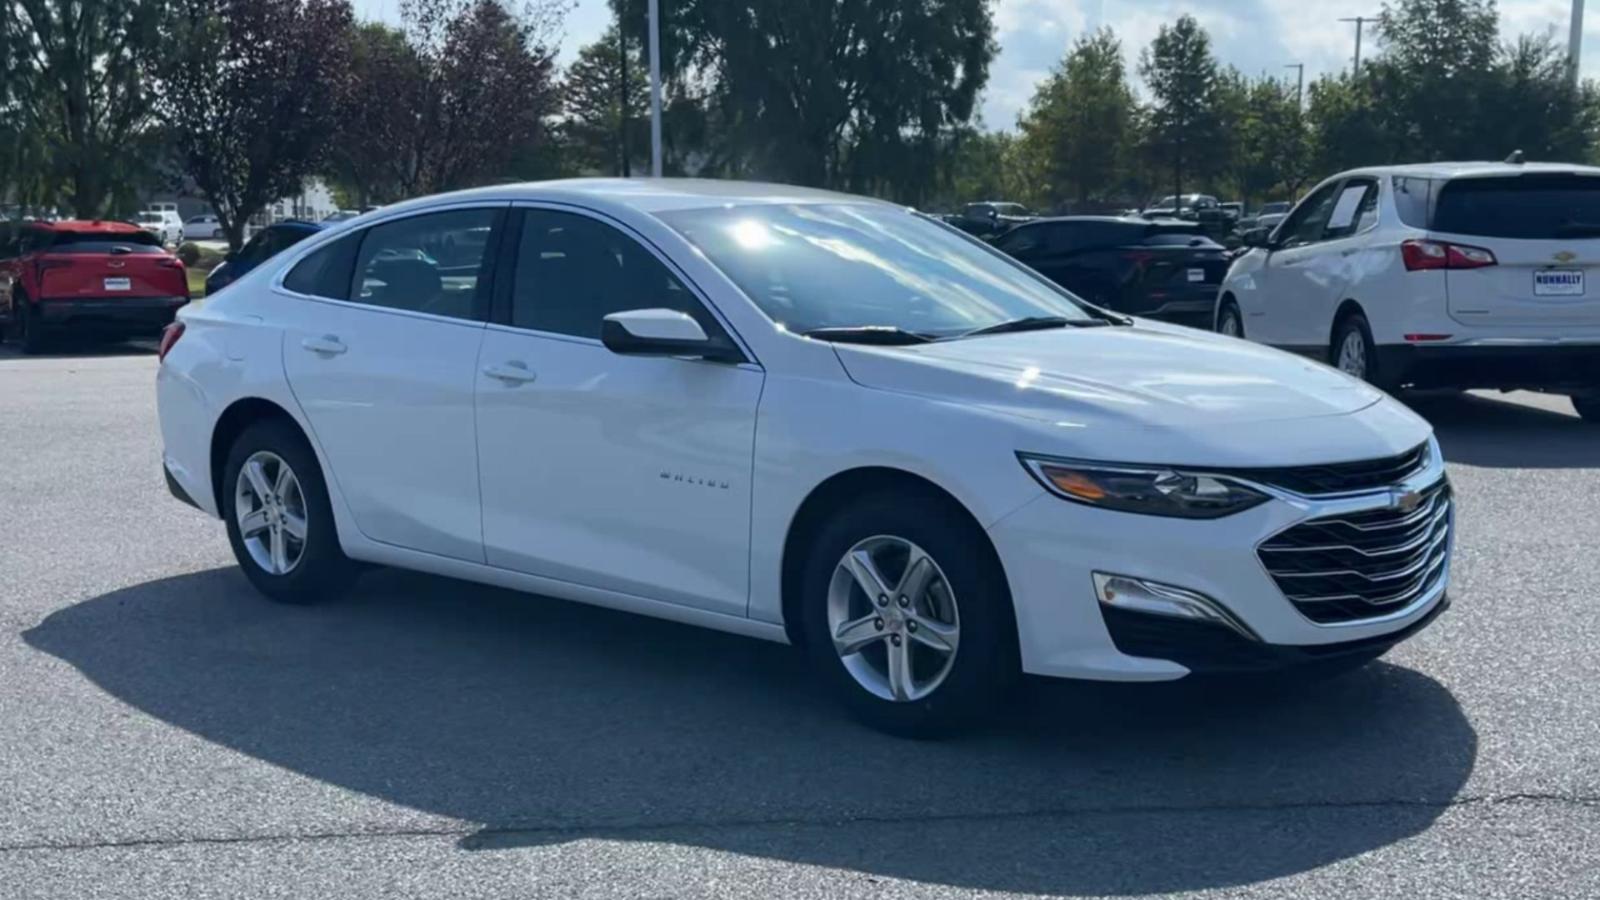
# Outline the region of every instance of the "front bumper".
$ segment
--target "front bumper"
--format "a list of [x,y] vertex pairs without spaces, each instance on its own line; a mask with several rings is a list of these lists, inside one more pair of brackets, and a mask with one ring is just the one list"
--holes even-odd
[[39,323],[52,328],[80,328],[84,330],[105,331],[134,334],[158,332],[173,321],[178,310],[190,301],[188,297],[167,297],[147,298],[128,297],[124,298],[50,299],[36,303]]
[[[1259,545],[1309,520],[1390,508],[1395,496],[1386,489],[1332,500],[1308,498],[1277,491],[1269,502],[1222,519],[1198,521],[1128,514],[1087,507],[1045,494],[991,526],[989,533],[1004,566],[1014,602],[1024,671],[1034,674],[1095,680],[1156,681],[1177,679],[1196,671],[1256,670],[1292,666],[1318,658],[1369,652],[1398,642],[1424,628],[1446,605],[1453,526],[1448,530],[1440,575],[1417,593],[1391,607],[1375,608],[1371,616],[1334,622],[1315,622],[1291,602],[1258,556]],[[1222,626],[1114,609],[1097,598],[1093,575],[1099,572],[1168,585],[1209,597],[1243,627],[1243,635]],[[1443,463],[1436,450],[1429,465],[1405,481],[1406,489],[1424,489],[1444,480]]]
[[1441,388],[1528,389],[1579,393],[1600,390],[1600,344],[1526,343],[1522,344],[1384,345],[1377,348],[1380,373],[1392,383],[1420,388]]

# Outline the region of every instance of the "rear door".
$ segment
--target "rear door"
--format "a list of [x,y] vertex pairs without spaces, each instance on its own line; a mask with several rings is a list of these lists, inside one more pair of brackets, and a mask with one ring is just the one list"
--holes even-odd
[[[1297,336],[1307,332],[1306,323],[1298,321],[1306,306],[1305,297],[1310,293],[1321,293],[1321,282],[1327,278],[1326,261],[1321,259],[1323,234],[1338,199],[1342,182],[1335,181],[1324,185],[1302,201],[1274,232],[1271,247],[1257,277],[1257,291],[1240,297],[1246,317],[1245,333],[1255,340],[1280,347],[1296,347]],[[1326,337],[1316,344],[1326,345]]]
[[48,233],[48,241],[33,256],[39,275],[39,299],[122,299],[178,298],[188,296],[187,280],[181,263],[161,246],[158,238],[143,231],[122,233],[54,231]]
[[1453,269],[1445,271],[1449,314],[1466,325],[1566,328],[1600,326],[1600,175],[1533,172],[1508,176],[1460,178],[1438,185],[1430,223],[1431,236],[1440,241],[1487,249],[1498,264],[1472,269]]
[[283,281],[284,302],[294,308],[284,316],[284,370],[361,532],[374,541],[463,560],[483,562],[474,395],[478,354],[483,337],[492,262],[482,243],[474,254],[457,254],[448,264],[437,256],[439,248],[474,229],[498,229],[505,208],[477,206],[422,213],[377,224],[336,241],[298,262]]

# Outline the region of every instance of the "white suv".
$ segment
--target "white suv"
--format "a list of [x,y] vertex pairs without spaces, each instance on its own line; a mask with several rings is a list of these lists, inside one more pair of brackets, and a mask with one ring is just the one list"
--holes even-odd
[[1217,330],[1310,355],[1381,386],[1535,389],[1568,394],[1584,419],[1600,420],[1600,232],[1600,169],[1578,165],[1503,163],[1438,163],[1353,170],[1328,179],[1311,192],[1263,243],[1235,261],[1218,295]]

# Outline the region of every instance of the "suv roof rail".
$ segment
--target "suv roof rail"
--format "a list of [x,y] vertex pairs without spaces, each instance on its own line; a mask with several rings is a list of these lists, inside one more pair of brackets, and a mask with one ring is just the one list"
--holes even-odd
[[1516,149],[1505,158],[1504,162],[1513,165],[1520,165],[1524,164],[1525,160],[1524,152],[1520,149]]

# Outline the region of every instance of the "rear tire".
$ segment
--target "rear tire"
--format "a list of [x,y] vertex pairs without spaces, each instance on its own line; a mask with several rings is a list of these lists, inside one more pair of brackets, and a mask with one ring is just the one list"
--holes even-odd
[[[815,670],[830,693],[857,718],[875,729],[899,736],[919,738],[942,736],[974,725],[997,710],[1020,674],[1015,618],[1004,574],[982,531],[946,498],[886,491],[865,496],[834,513],[811,542],[800,582],[802,641]],[[848,563],[864,553],[886,589],[880,597],[870,596]],[[919,581],[911,572],[920,552],[932,564],[921,567],[927,578]],[[858,644],[860,649],[841,649],[835,637],[842,635]],[[910,598],[902,604],[901,587]],[[955,648],[947,654],[938,644]]]
[[292,424],[280,419],[267,419],[248,426],[233,443],[224,466],[221,505],[230,544],[244,573],[258,590],[274,601],[292,604],[308,604],[330,599],[344,592],[357,570],[341,549],[323,476],[317,458],[303,436]]
[[1341,320],[1335,329],[1329,353],[1329,364],[1347,374],[1365,381],[1387,391],[1389,386],[1379,366],[1375,347],[1368,322],[1362,313],[1351,313]]
[[35,306],[24,298],[14,303],[13,316],[13,334],[23,353],[29,355],[39,354],[46,349],[47,336]]
[[1588,394],[1571,396],[1570,399],[1575,411],[1585,422],[1600,425],[1600,392]]

